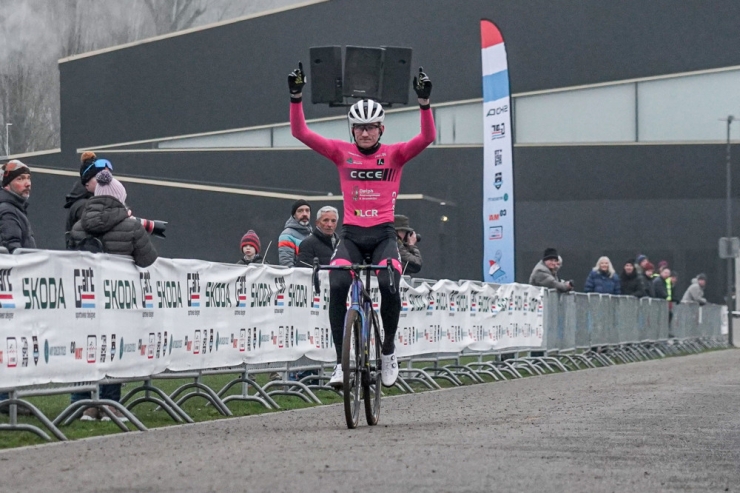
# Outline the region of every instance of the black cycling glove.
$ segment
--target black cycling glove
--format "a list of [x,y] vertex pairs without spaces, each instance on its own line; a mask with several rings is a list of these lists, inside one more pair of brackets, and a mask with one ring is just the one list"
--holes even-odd
[[419,66],[419,71],[418,78],[414,77],[413,83],[413,87],[419,99],[429,99],[432,88],[432,84],[430,80],[427,75],[423,72],[423,68]]
[[305,75],[303,71],[302,62],[299,62],[299,67],[291,72],[288,76],[288,82],[290,93],[293,95],[302,93],[303,88],[306,84],[306,80]]

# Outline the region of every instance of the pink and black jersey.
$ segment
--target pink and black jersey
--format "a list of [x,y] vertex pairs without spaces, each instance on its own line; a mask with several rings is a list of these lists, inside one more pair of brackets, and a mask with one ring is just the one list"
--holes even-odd
[[407,142],[388,145],[382,144],[375,153],[369,155],[361,154],[354,143],[337,140],[327,139],[309,129],[306,124],[301,102],[290,102],[290,119],[292,135],[310,148],[331,160],[338,168],[344,205],[344,217],[343,224],[364,227],[370,227],[386,223],[393,223],[395,206],[400,184],[403,166],[433,142],[436,132],[431,109],[421,109],[421,133]]

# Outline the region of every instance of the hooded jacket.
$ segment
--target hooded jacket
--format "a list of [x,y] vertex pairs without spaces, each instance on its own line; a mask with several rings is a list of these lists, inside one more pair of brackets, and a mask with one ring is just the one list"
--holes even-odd
[[313,231],[314,232],[300,243],[298,258],[296,262],[296,266],[301,267],[312,267],[314,258],[317,256],[321,265],[328,265],[336,247],[339,242],[339,237],[335,232],[332,236],[328,236],[317,228]]
[[[65,229],[66,232],[70,233],[75,223],[81,219],[81,216],[88,199],[94,196],[93,194],[87,191],[85,187],[80,181],[76,181],[70,193],[66,195],[64,208],[69,209]],[[74,245],[69,234],[67,236],[67,249],[74,249]]]
[[73,226],[71,238],[77,245],[88,236],[94,236],[100,239],[107,253],[128,256],[133,258],[135,264],[140,267],[149,267],[157,258],[157,253],[148,235],[139,221],[129,217],[126,207],[118,200],[110,196],[96,196],[89,199],[83,210],[81,219]]
[[312,229],[310,225],[303,226],[292,216],[285,222],[285,228],[279,237],[278,247],[279,259],[279,264],[283,266],[293,267],[296,263],[296,259],[299,252],[299,247],[302,241],[312,233]]
[[11,253],[17,248],[36,248],[36,244],[31,225],[26,213],[28,204],[27,200],[20,196],[5,189],[0,188],[0,245],[8,249]]
[[703,305],[707,302],[704,296],[704,289],[699,285],[698,281],[695,277],[694,279],[692,279],[690,287],[686,291],[683,296],[681,300],[682,303],[689,302],[695,302]]
[[533,269],[529,279],[529,284],[536,286],[549,288],[558,290],[560,292],[568,292],[570,288],[569,284],[565,282],[559,281],[555,274],[545,265],[543,260],[540,260]]

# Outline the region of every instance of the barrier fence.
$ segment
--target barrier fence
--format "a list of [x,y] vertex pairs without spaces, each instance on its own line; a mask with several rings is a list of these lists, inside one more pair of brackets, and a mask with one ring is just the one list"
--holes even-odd
[[[313,294],[310,269],[261,265],[239,266],[194,260],[160,259],[148,269],[137,268],[128,258],[83,252],[15,251],[16,255],[0,255],[0,390],[9,392],[9,399],[0,402],[0,409],[9,409],[11,422],[0,426],[0,430],[27,430],[49,438],[39,427],[17,423],[17,407],[28,409],[59,439],[66,439],[57,426],[75,420],[86,408],[105,404],[115,407],[140,430],[147,429],[130,410],[144,402],[153,402],[178,422],[191,421],[181,404],[192,397],[202,397],[224,415],[231,415],[227,402],[252,399],[269,408],[278,408],[274,395],[289,395],[320,404],[314,390],[329,390],[324,367],[332,367],[336,357],[328,321],[328,274],[322,271],[321,293]],[[670,325],[668,304],[661,300],[590,294],[562,294],[521,284],[494,285],[471,281],[419,282],[404,279],[399,287],[402,303],[395,353],[403,362],[397,387],[411,393],[415,384],[437,389],[441,380],[460,386],[465,379],[478,382],[575,369],[632,361],[721,346],[721,306],[676,305]],[[31,396],[87,391],[93,396],[73,404],[52,421],[24,398]],[[143,382],[116,402],[99,399],[98,383]],[[200,377],[220,373],[234,374],[234,379],[218,392],[205,386]],[[168,396],[151,382],[163,378],[193,379]],[[261,385],[253,377],[278,371],[282,377]],[[380,298],[375,279],[370,289],[374,308],[379,309]],[[122,430],[130,429],[114,415],[103,409]],[[304,370],[320,370],[297,379],[290,378]],[[229,393],[237,385],[241,393]]]

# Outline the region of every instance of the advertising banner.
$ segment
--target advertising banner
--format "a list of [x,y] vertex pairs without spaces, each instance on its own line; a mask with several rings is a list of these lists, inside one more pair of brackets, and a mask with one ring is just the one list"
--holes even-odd
[[484,253],[483,260],[483,280],[500,284],[514,282],[515,278],[514,268],[515,262],[513,156],[511,116],[511,108],[506,50],[501,33],[491,21],[481,19],[481,43],[482,49],[484,149],[483,222]]
[[[78,252],[40,251],[21,255],[0,255],[0,389],[39,384],[96,381],[106,377],[137,378],[164,372],[219,368],[249,364],[295,361],[304,356],[316,361],[331,362],[336,358],[328,317],[329,293],[328,273],[321,272],[321,293],[313,293],[311,269],[289,269],[262,265],[238,266],[203,261],[161,258],[147,269],[139,268],[124,257]],[[412,288],[404,279],[399,287],[402,304],[396,343],[398,357],[444,352],[457,353],[467,348],[481,350],[542,345],[542,297],[539,289],[513,284],[496,288],[488,284],[458,283],[445,280]],[[369,291],[376,311],[381,304],[377,281],[374,277]]]

